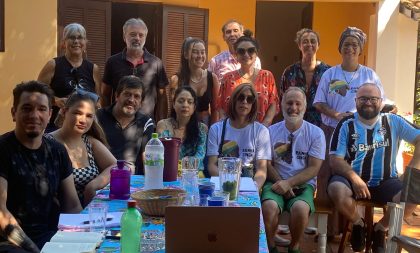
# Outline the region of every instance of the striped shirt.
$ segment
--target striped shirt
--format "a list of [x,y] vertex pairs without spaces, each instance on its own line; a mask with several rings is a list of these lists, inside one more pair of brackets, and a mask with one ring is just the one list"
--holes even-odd
[[329,154],[343,157],[350,165],[355,172],[366,182],[369,187],[378,186],[382,180],[398,177],[396,166],[396,159],[399,145],[401,140],[413,143],[415,139],[420,133],[420,129],[415,126],[398,115],[385,113],[381,114],[376,123],[370,126],[366,125],[360,121],[358,113],[341,120],[334,131],[331,141]]

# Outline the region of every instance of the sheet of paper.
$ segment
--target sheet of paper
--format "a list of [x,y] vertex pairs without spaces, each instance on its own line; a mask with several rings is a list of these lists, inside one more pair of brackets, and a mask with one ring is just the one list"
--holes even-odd
[[[89,214],[60,214],[59,223],[58,228],[63,230],[70,229],[89,229]],[[121,217],[123,213],[124,212],[109,212],[111,213],[107,213],[107,216],[106,227],[110,227],[119,226],[120,224]]]
[[73,232],[63,231],[59,231],[51,238],[50,242],[65,243],[94,243],[98,247],[101,243],[104,237],[102,233],[96,232]]
[[[249,177],[241,177],[241,181],[239,187],[239,191],[248,192],[256,192],[257,190],[256,186],[253,180]],[[211,177],[210,181],[214,183],[215,183],[215,190],[220,190],[220,181],[219,177]]]
[[96,248],[96,244],[94,243],[72,243],[52,242],[47,242],[44,246],[41,251],[41,253],[90,253],[94,253]]

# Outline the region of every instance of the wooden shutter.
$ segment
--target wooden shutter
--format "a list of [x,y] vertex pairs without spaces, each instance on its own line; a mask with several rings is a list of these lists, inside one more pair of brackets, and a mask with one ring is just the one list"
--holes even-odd
[[208,31],[208,9],[204,9],[163,5],[162,40],[162,60],[165,66],[168,77],[172,76],[177,72],[179,68],[181,48],[183,42],[186,37],[193,37],[202,39],[206,44],[207,49]]
[[5,5],[4,0],[0,0],[0,52],[4,52],[5,50]]
[[[58,9],[58,43],[61,44],[63,30],[66,25],[74,22],[79,23],[85,27],[88,39],[87,50],[87,59],[88,59],[99,66],[101,75],[102,75],[106,59],[110,56],[111,16],[111,1],[91,0],[59,0]],[[61,48],[59,45],[57,55],[62,55]]]

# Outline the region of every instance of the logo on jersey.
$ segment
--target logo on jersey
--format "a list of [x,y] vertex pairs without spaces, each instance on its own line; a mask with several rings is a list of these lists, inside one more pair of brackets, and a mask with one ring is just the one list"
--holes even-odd
[[352,145],[351,150],[351,152],[364,152],[369,151],[373,149],[377,149],[379,148],[386,147],[390,146],[389,141],[389,139],[387,139],[383,141],[377,141],[372,144],[364,144]]
[[357,133],[353,133],[352,135],[351,133],[351,138],[354,140],[356,140],[361,136]]
[[381,127],[378,131],[378,132],[381,136],[385,136],[387,132],[387,130],[383,127]]

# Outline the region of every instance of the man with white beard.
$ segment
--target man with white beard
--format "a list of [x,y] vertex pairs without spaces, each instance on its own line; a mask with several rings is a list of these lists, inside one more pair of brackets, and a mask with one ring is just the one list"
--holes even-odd
[[289,225],[292,238],[287,252],[299,252],[299,242],[303,235],[304,230],[307,225],[309,214],[315,212],[314,201],[314,194],[316,186],[316,177],[325,157],[325,137],[323,131],[318,127],[302,119],[306,110],[306,95],[299,87],[291,87],[284,93],[281,106],[283,111],[284,120],[269,127],[272,150],[272,162],[267,165],[267,180],[263,187],[261,198],[262,200],[262,208],[268,243],[271,252],[277,252],[274,239],[278,223],[278,216],[283,211],[288,211],[290,215]]
[[122,52],[116,54],[109,57],[106,63],[101,88],[101,103],[102,107],[110,105],[113,101],[118,84],[120,80],[123,76],[134,75],[140,78],[143,85],[143,90],[144,98],[141,105],[140,112],[152,118],[156,122],[160,119],[167,117],[167,98],[165,88],[169,83],[167,77],[162,61],[159,58],[148,52],[144,46],[147,38],[148,28],[142,19],[138,18],[131,18],[124,23],[123,30],[123,38],[126,45]]

